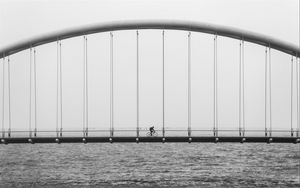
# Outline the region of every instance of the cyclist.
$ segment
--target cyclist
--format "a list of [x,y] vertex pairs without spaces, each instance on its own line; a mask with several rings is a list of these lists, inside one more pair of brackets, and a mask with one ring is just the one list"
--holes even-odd
[[149,128],[150,134],[150,136],[153,136],[154,132],[155,134],[154,126],[152,126]]

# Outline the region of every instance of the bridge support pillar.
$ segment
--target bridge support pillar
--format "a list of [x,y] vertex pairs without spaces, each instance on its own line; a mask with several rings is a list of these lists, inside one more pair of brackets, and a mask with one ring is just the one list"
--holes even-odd
[[55,142],[58,144],[60,144],[60,140],[57,138],[56,137]]
[[7,141],[5,139],[1,139],[1,143],[3,144],[7,144]]
[[271,139],[270,137],[267,142],[269,144],[273,141],[272,137]]
[[246,138],[242,138],[241,142],[239,143],[244,143],[246,140]]
[[28,143],[34,144],[34,142],[30,137],[28,140]]
[[218,143],[219,142],[219,138],[217,137],[216,136],[214,143]]

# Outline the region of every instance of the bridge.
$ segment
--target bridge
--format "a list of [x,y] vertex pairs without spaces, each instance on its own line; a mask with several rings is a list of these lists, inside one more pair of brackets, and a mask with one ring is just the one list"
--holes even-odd
[[[86,143],[93,142],[190,142],[234,142],[299,143],[300,118],[299,111],[299,58],[300,50],[297,46],[263,35],[239,29],[203,23],[180,21],[124,21],[106,23],[71,29],[45,35],[31,39],[0,49],[0,58],[2,58],[2,117],[1,144],[18,143],[57,143],[80,142]],[[141,105],[141,86],[145,87],[146,84],[141,82],[143,60],[141,42],[142,37],[141,33],[146,30],[155,31],[160,44],[154,49],[159,49],[159,64],[161,73],[159,91],[162,101],[157,101],[161,109],[161,122],[155,126],[155,135],[149,135],[146,123],[141,123],[141,108],[148,108]],[[115,37],[122,32],[134,33],[134,55],[135,69],[133,82],[134,88],[133,94],[135,102],[131,105],[135,110],[135,126],[117,128],[115,114],[118,109],[116,102],[116,91],[118,86],[115,82],[116,76],[115,52],[116,46]],[[95,34],[105,36],[109,42],[106,48],[108,56],[107,66],[109,75],[107,80],[103,80],[110,86],[102,89],[109,94],[109,104],[107,110],[109,117],[109,126],[102,124],[95,124],[91,126],[90,118],[91,114],[91,102],[89,98],[93,90],[90,84],[92,80],[89,74],[89,58],[88,38]],[[174,126],[166,120],[166,115],[171,109],[170,105],[174,105],[174,101],[167,103],[168,97],[166,69],[172,67],[172,63],[166,67],[167,60],[167,41],[168,33],[179,32],[184,38],[184,52],[185,78],[182,82],[186,81],[185,93],[181,100],[186,100],[185,112],[186,116],[186,122],[181,124],[180,128]],[[76,75],[75,79],[82,79],[82,87],[78,86],[82,93],[82,122],[77,123],[81,126],[67,128],[63,120],[66,110],[73,110],[64,108],[64,99],[68,98],[65,93],[68,85],[63,83],[63,78],[70,76],[73,70],[63,70],[63,45],[65,41],[82,36],[82,54],[81,67],[82,75]],[[193,49],[193,37],[198,34],[205,34],[206,40],[211,40],[211,46],[212,62],[211,82],[207,80],[212,92],[208,96],[212,98],[211,105],[207,111],[212,110],[210,122],[204,126],[200,123],[193,123],[193,118],[201,113],[194,110],[193,105],[200,102],[194,99],[197,94],[193,93],[195,79],[192,75],[194,65],[201,62],[192,60],[193,54],[197,54],[198,49]],[[221,64],[219,59],[220,41],[224,39],[232,40],[236,47],[237,57],[232,57],[237,59],[238,64],[234,64],[235,68],[233,73],[237,75],[237,89],[233,91],[236,95],[236,107],[229,108],[236,114],[237,120],[230,128],[223,128],[219,118],[221,105],[219,99],[222,94],[219,87],[224,87],[219,77]],[[245,69],[250,66],[245,65],[245,45],[251,45],[263,54],[263,65],[259,71],[263,72],[263,79],[258,82],[263,84],[262,92],[263,100],[259,110],[263,113],[263,120],[254,128],[246,123],[247,111],[245,111],[249,103],[245,103]],[[38,115],[40,111],[48,108],[46,105],[42,106],[37,99],[39,90],[37,81],[40,75],[47,74],[47,70],[38,73],[37,66],[42,66],[39,62],[46,61],[42,58],[37,58],[40,48],[50,44],[55,44],[56,61],[55,78],[55,113],[54,124],[43,128],[42,123],[38,123]],[[14,91],[22,97],[12,97],[11,76],[12,78],[11,67],[14,63],[13,56],[24,53],[21,59],[23,68],[30,71],[24,78],[28,85],[28,89],[15,87]],[[272,65],[278,56],[272,54],[280,54],[285,57],[285,61],[280,64],[286,71],[275,76],[289,78],[284,84],[285,93],[284,99],[272,98],[274,94],[272,90],[281,79],[272,77]],[[276,100],[284,100],[284,107],[279,107],[284,113],[288,113],[288,119],[281,121],[280,126],[274,127],[272,112]],[[19,106],[17,101],[23,100],[23,95],[27,95],[27,101]],[[21,113],[14,113],[19,108],[27,108]],[[22,119],[17,126],[12,123],[18,119]],[[258,75],[252,75],[252,79]]]

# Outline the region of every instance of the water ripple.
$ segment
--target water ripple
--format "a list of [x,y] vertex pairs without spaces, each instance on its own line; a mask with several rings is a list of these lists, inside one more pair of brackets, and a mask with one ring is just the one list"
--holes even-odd
[[116,143],[112,144],[98,143],[89,143],[87,144],[44,144],[26,145],[22,144],[0,145],[0,187],[99,187],[204,187],[300,187],[299,162],[300,154],[299,145],[289,144],[247,144],[229,143],[209,144],[193,143],[189,144],[183,143],[141,143],[137,144],[129,143]]

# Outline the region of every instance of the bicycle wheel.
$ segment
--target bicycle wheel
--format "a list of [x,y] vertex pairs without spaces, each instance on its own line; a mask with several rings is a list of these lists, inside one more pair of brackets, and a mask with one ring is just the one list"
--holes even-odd
[[152,133],[153,138],[154,137],[157,137],[159,135],[157,134],[159,133],[156,132]]
[[150,137],[151,135],[150,131],[149,133],[148,131],[146,134],[147,137]]

